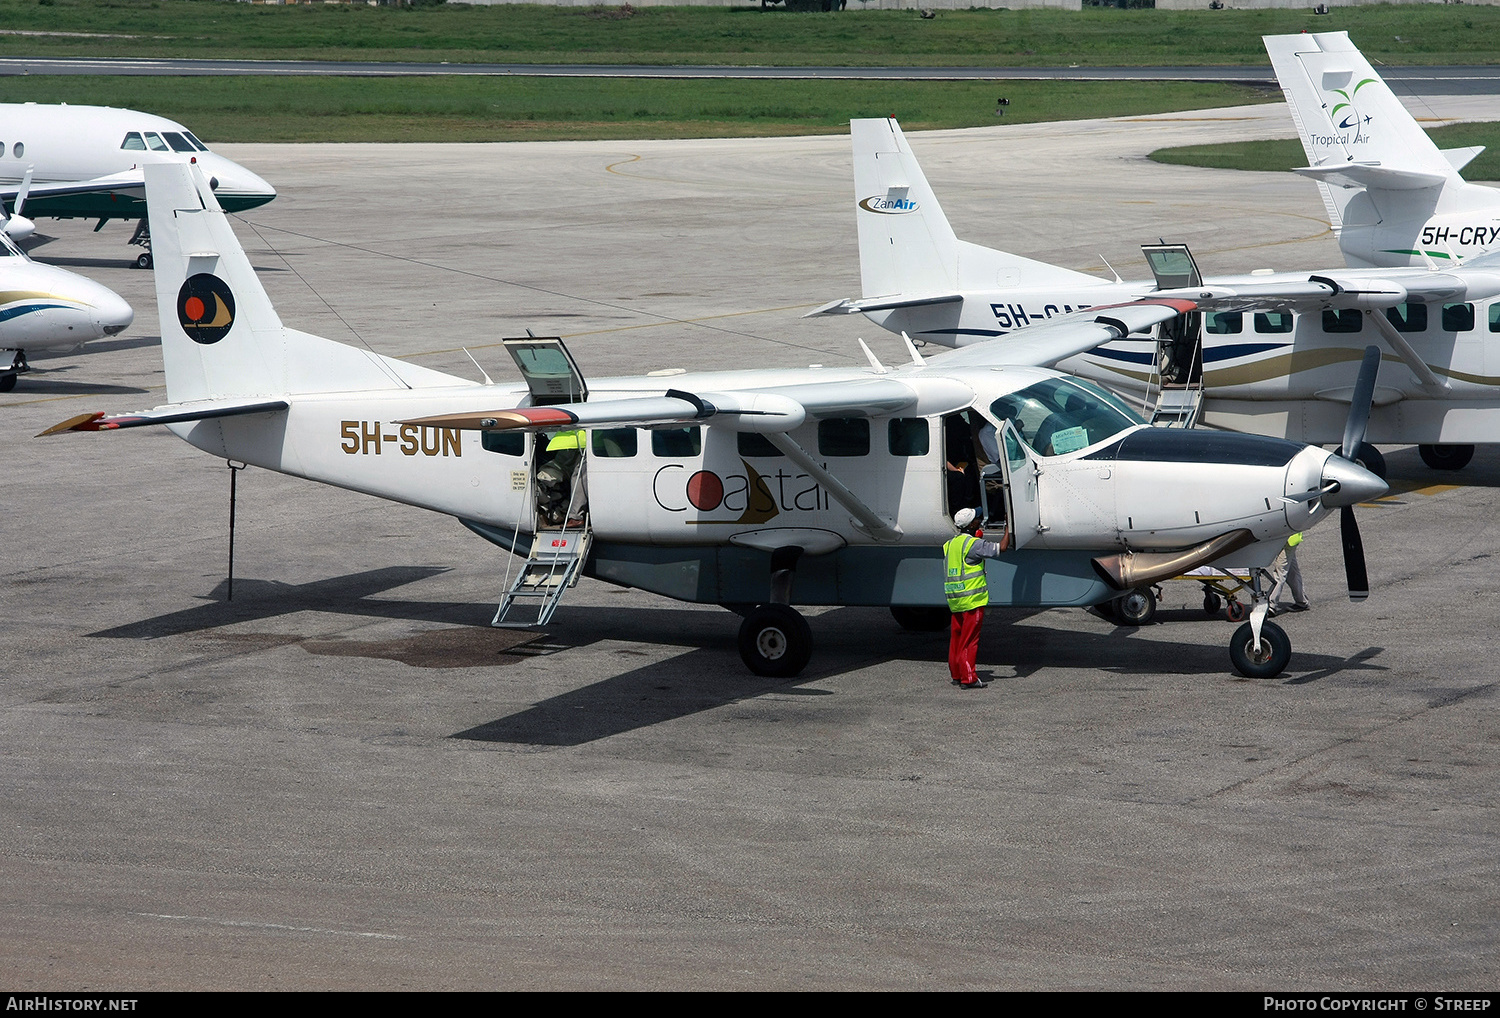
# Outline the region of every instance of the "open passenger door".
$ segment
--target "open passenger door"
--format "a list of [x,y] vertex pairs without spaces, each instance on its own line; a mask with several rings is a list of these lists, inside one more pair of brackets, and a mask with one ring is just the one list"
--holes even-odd
[[587,388],[581,372],[560,337],[523,337],[502,339],[502,343],[518,367],[530,391],[533,404],[539,406],[587,401]]

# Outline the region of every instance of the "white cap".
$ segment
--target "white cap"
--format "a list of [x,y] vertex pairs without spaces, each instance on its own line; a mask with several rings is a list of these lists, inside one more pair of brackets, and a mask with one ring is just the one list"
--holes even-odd
[[956,527],[960,530],[965,530],[976,520],[976,513],[974,509],[965,507],[954,514],[953,521]]

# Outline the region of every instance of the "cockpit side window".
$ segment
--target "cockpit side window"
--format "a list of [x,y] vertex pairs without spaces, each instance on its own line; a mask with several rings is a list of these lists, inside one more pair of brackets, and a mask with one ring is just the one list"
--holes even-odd
[[121,148],[123,150],[146,150],[146,145],[139,132],[128,132],[125,136]]
[[187,140],[197,147],[198,150],[206,152],[209,151],[208,147],[199,139],[195,135],[188,131],[184,131],[183,133]]
[[155,133],[147,132],[144,136],[149,149],[153,151],[169,151],[170,149],[168,145],[160,136]]
[[175,152],[191,152],[196,151],[192,145],[182,134],[174,132],[163,132],[162,136]]
[[991,413],[998,418],[1011,421],[1022,439],[1043,456],[1065,455],[1099,443],[1121,432],[1144,422],[1116,398],[1091,385],[1085,385],[1073,380],[1049,379],[998,399],[990,406]]

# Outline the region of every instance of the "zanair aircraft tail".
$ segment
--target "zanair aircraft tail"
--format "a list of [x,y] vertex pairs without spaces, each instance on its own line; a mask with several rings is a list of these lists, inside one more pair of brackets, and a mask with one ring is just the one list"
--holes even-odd
[[857,225],[863,298],[831,302],[808,315],[905,311],[913,313],[944,308],[952,315],[963,302],[963,292],[992,291],[1013,287],[1093,287],[1101,284],[1097,278],[1021,256],[958,240],[897,122],[892,118],[851,120]]
[[1347,261],[1351,266],[1396,266],[1450,261],[1477,253],[1500,239],[1500,191],[1466,183],[1459,171],[1483,150],[1482,146],[1440,151],[1344,32],[1266,36],[1264,42],[1298,130],[1309,164],[1295,171],[1315,180]]
[[185,163],[149,163],[144,166],[167,391],[172,405],[212,401],[235,413],[250,412],[237,407],[262,405],[266,398],[299,394],[404,389],[461,383],[460,379],[283,326],[205,178],[195,165]]

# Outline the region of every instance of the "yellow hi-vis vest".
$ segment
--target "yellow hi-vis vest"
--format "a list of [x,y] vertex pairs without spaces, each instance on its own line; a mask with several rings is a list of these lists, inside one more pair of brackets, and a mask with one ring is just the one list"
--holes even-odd
[[546,448],[548,452],[570,449],[579,449],[584,447],[584,431],[580,429],[559,432],[550,439]]
[[974,565],[968,564],[964,559],[977,538],[967,534],[959,534],[943,545],[946,563],[945,592],[950,610],[956,613],[987,606],[988,596],[984,562]]

